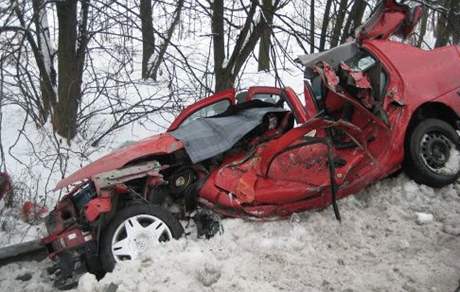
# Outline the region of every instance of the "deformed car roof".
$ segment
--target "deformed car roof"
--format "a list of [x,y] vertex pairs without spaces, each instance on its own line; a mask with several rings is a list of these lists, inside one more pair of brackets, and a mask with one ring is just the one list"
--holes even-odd
[[307,55],[302,55],[298,57],[298,61],[303,64],[306,68],[306,76],[304,77],[310,78],[314,76],[311,68],[315,66],[319,62],[324,62],[328,63],[331,67],[335,67],[339,66],[342,61],[349,59],[355,55],[359,52],[359,48],[357,43],[354,41],[336,47],[326,51]]
[[193,163],[199,162],[215,156],[224,152],[230,149],[246,135],[262,123],[263,118],[266,114],[276,112],[285,112],[285,109],[278,107],[257,107],[239,111],[233,115],[218,117],[200,118],[180,127],[176,130],[168,133],[184,144],[187,153]]

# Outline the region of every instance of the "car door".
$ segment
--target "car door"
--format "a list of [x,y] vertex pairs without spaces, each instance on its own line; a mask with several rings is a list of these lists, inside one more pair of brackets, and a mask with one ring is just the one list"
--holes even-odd
[[405,39],[410,35],[418,23],[422,15],[423,11],[421,5],[417,4],[415,6],[409,5],[404,1],[390,0],[383,0],[371,16],[362,26],[358,28],[356,35],[358,40],[362,41],[366,39],[368,40],[373,39],[387,39],[394,35]]

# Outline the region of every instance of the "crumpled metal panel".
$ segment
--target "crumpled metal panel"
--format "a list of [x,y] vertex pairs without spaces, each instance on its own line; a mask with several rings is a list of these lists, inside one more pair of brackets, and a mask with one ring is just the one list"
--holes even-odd
[[142,140],[134,144],[127,146],[115,151],[82,168],[59,182],[54,190],[58,190],[69,185],[89,178],[95,175],[120,168],[132,161],[155,155],[163,155],[172,153],[183,148],[183,144],[172,136],[166,133],[153,136]]
[[337,68],[342,61],[349,59],[356,55],[360,51],[357,43],[353,41],[339,46],[331,49],[327,51],[306,55],[299,56],[298,59],[306,68],[305,75],[306,78],[311,78],[315,76],[314,67],[320,62],[324,62],[329,64],[333,68]]
[[194,164],[222,153],[230,149],[247,134],[261,124],[264,116],[271,112],[285,112],[284,108],[274,107],[264,107],[262,108],[253,108],[240,111],[234,115],[222,117],[210,118],[202,118],[191,122],[178,128],[178,129],[169,133],[184,144],[187,153]]

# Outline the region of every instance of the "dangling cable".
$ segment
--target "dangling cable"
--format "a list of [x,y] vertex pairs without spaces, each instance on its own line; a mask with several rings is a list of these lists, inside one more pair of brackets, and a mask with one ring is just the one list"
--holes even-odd
[[338,221],[341,222],[341,218],[337,203],[337,194],[338,186],[336,182],[336,170],[333,157],[332,148],[333,148],[331,136],[330,129],[326,129],[327,134],[328,136],[326,139],[326,143],[328,147],[328,162],[330,178],[331,192],[332,200],[332,204],[335,216]]

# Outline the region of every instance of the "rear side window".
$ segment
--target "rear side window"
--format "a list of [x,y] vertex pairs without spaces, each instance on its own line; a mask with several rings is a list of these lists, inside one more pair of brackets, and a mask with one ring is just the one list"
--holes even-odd
[[281,97],[280,96],[276,94],[271,94],[262,93],[258,94],[255,94],[252,99],[255,100],[259,100],[264,102],[271,103],[275,105],[278,104],[281,99]]
[[[262,93],[257,93],[252,96],[251,100],[258,100],[276,105],[280,102],[281,98],[278,94]],[[247,100],[248,91],[242,91],[238,93],[237,92],[236,98],[237,104],[240,104],[249,100]]]
[[386,92],[385,92],[388,81],[388,77],[381,63],[372,56],[367,52],[362,49],[359,53],[352,58],[344,62],[355,71],[360,71],[366,74],[368,77],[372,86],[372,94],[374,98],[378,101],[382,100]]
[[188,124],[190,122],[197,119],[210,117],[221,114],[227,110],[231,104],[230,101],[225,99],[217,102],[213,104],[209,105],[198,110],[192,114],[186,119],[183,121],[182,125]]

